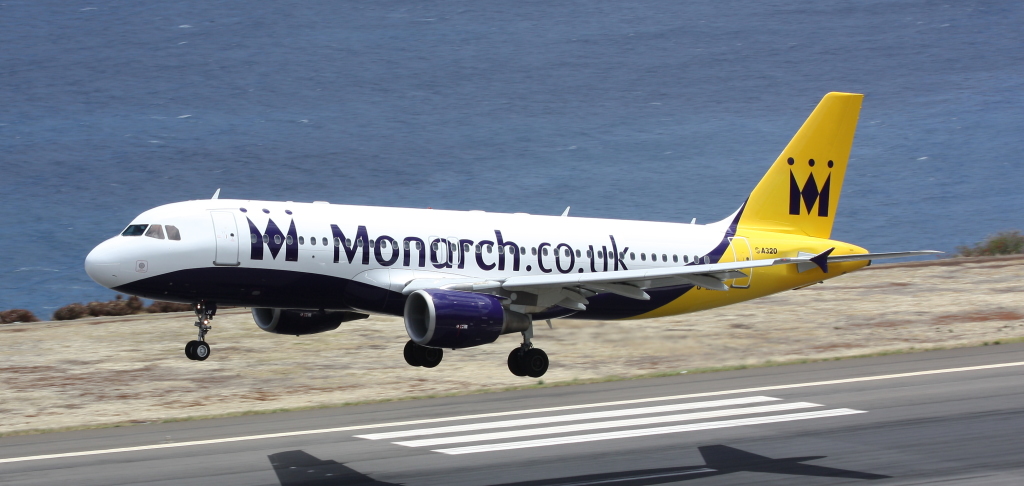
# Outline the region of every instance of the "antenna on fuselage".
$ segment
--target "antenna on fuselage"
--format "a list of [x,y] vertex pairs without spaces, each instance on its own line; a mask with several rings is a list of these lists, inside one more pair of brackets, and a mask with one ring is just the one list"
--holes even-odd
[[569,213],[571,206],[567,206],[567,207],[563,212],[561,215],[561,217],[567,217]]
[[210,198],[213,200],[219,199],[220,190],[222,189],[218,188],[215,192],[213,196]]

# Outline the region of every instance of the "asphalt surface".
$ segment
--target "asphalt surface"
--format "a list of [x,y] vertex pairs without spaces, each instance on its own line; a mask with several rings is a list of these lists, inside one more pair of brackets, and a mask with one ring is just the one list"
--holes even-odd
[[1014,344],[705,374],[240,417],[5,438],[0,439],[0,485],[62,484],[295,485],[346,484],[465,485],[653,485],[695,481],[687,484],[932,484],[1024,484],[1024,344]]

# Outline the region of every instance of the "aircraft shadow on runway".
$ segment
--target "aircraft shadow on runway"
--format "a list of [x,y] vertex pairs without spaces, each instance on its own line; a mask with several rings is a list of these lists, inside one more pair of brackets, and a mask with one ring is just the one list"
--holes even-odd
[[[584,486],[590,484],[601,484],[623,486],[649,486],[741,472],[754,472],[790,475],[872,480],[890,478],[888,476],[829,467],[803,464],[807,461],[822,459],[828,456],[795,457],[775,459],[722,445],[711,445],[698,448],[704,460],[705,465],[627,471],[502,484],[493,486]],[[399,486],[394,483],[378,481],[335,461],[319,459],[301,450],[274,453],[268,457],[282,486],[309,486],[334,485]]]
[[325,486],[330,485],[363,486],[400,486],[393,483],[379,481],[332,460],[321,460],[301,450],[295,450],[268,455],[268,457],[282,486]]
[[706,465],[628,471],[511,483],[504,483],[496,486],[582,486],[590,484],[599,484],[621,486],[648,486],[703,478],[741,472],[754,472],[790,475],[861,479],[884,479],[888,476],[801,463],[808,461],[822,459],[828,456],[795,457],[775,459],[722,445],[712,445],[698,447]]

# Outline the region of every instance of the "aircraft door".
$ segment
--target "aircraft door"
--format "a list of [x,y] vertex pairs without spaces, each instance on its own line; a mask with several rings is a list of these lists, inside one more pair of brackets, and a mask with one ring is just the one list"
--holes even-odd
[[[734,237],[730,238],[732,251],[734,256],[734,261],[740,262],[752,260],[752,253],[747,239],[743,237]],[[733,288],[749,288],[752,278],[753,268],[747,268],[740,270],[748,276],[746,277],[733,279],[730,285]]]
[[458,268],[461,263],[462,265],[462,252],[459,246],[459,238],[451,236],[447,238],[450,258],[451,263],[453,268]]
[[450,266],[449,255],[450,253],[448,247],[447,239],[436,236],[430,236],[427,241],[429,248],[429,260],[431,264],[447,266]]
[[239,239],[237,233],[236,221],[232,212],[224,211],[211,211],[216,241],[216,252],[214,265],[225,266],[236,266],[240,264],[238,258]]

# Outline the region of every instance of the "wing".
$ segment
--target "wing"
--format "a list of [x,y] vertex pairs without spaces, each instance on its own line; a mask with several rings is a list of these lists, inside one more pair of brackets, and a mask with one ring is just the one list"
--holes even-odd
[[863,261],[888,258],[897,258],[942,253],[937,251],[919,251],[831,256],[834,247],[819,254],[794,257],[711,264],[694,264],[654,269],[613,271],[582,274],[568,274],[525,276],[513,276],[493,279],[465,278],[416,279],[407,283],[402,293],[408,295],[417,290],[437,288],[484,293],[493,293],[521,291],[544,297],[535,306],[558,305],[571,309],[586,310],[587,296],[605,292],[641,300],[649,300],[650,296],[643,290],[648,289],[688,284],[718,291],[729,291],[726,280],[747,277],[741,270],[780,265],[797,265],[801,272],[817,267],[828,273],[828,263]]

